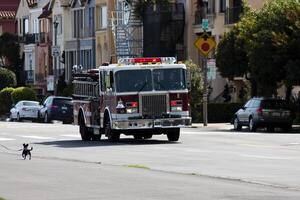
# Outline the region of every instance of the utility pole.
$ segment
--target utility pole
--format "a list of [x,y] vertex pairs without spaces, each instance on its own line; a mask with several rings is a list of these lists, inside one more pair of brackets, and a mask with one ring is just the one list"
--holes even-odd
[[[53,77],[54,81],[53,79],[54,85],[54,94],[56,97],[57,93],[57,58],[58,54],[57,56],[58,52],[55,50],[53,50],[54,64],[54,70],[53,75],[54,75]],[[57,48],[57,31],[58,25],[59,23],[55,20],[53,23],[55,31],[54,38],[54,48]]]

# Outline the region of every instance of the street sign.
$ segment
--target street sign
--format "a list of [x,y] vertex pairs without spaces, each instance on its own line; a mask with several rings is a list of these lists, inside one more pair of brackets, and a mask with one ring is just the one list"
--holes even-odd
[[216,44],[215,40],[205,32],[206,33],[204,33],[196,40],[194,44],[199,51],[205,56],[207,57],[209,53],[210,52],[215,48]]
[[60,55],[60,47],[58,46],[52,46],[52,56],[57,57]]
[[208,19],[202,19],[202,28],[205,32],[206,31],[209,29],[209,23]]

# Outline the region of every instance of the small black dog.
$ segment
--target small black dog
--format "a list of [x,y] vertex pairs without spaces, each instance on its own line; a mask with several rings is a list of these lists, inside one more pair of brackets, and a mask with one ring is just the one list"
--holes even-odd
[[24,142],[23,147],[22,156],[24,160],[26,159],[27,155],[29,156],[29,160],[31,160],[31,152],[29,152],[33,150],[33,147],[29,148],[31,149],[28,148],[29,144],[25,144]]

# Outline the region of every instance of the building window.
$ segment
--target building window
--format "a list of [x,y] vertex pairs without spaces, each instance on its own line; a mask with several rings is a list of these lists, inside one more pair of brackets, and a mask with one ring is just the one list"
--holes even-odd
[[214,14],[215,12],[215,0],[208,0],[207,5],[207,14]]
[[103,29],[107,28],[107,6],[102,6],[98,8],[99,10],[98,9],[99,13],[98,26],[99,29]]
[[73,13],[72,19],[73,27],[73,31],[72,29],[73,35],[74,38],[78,38],[83,36],[83,30],[84,26],[83,24],[84,20],[83,11],[82,9],[78,10],[74,10]]
[[226,0],[220,0],[219,3],[219,11],[220,13],[224,13],[226,9]]
[[89,28],[88,26],[89,30],[89,36],[94,36],[95,29],[94,28],[94,7],[90,7],[92,8],[89,8],[89,14],[88,18]]
[[29,22],[27,18],[25,19],[23,19],[23,34],[28,34],[29,32]]

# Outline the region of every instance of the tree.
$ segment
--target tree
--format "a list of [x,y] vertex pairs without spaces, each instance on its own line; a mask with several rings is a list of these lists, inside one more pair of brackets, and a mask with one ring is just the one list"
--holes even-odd
[[37,96],[36,92],[32,89],[27,87],[19,87],[15,89],[14,90],[11,94],[14,105],[15,104],[20,101],[23,100],[31,100],[35,101],[37,100]]
[[189,97],[191,109],[192,118],[199,118],[195,116],[198,112],[197,113],[198,108],[202,105],[203,94],[203,90],[202,73],[199,66],[198,66],[191,61],[186,61],[185,63],[188,69],[190,80],[190,97]]
[[9,87],[2,89],[0,92],[0,113],[5,113],[9,112],[9,111],[11,107],[13,102],[12,101],[11,93],[14,91],[14,88]]
[[0,37],[0,66],[4,67],[11,70],[12,71],[17,75],[17,80],[19,85],[20,76],[20,72],[22,71],[21,67],[20,52],[20,47],[18,39],[18,36],[10,33],[3,33]]
[[300,36],[299,32],[300,26],[300,4],[298,0],[275,0],[268,1],[260,11],[256,12],[247,7],[243,16],[240,22],[236,24],[232,30],[224,36],[219,45],[217,51],[217,66],[219,70],[224,77],[231,78],[237,76],[246,75],[250,74],[249,78],[253,86],[257,85],[257,94],[260,96],[269,96],[276,95],[277,88],[284,83],[287,88],[291,90],[291,86],[300,83],[299,77],[300,59]]
[[0,67],[0,90],[4,89],[3,88],[15,86],[16,84],[16,79],[15,74],[11,71],[7,69],[3,68]]

